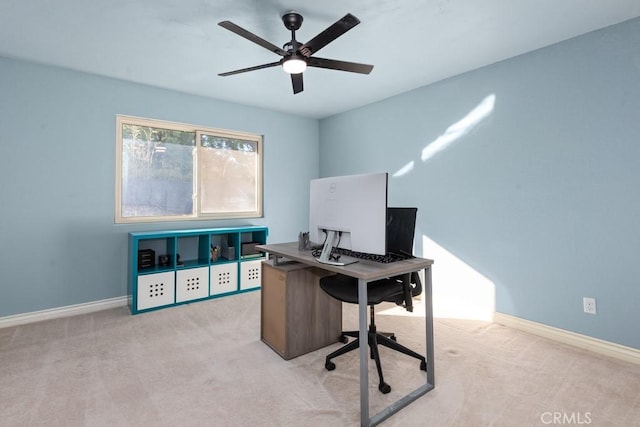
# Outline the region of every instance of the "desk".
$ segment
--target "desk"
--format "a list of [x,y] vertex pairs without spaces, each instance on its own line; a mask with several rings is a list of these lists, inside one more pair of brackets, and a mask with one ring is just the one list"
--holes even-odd
[[[322,264],[315,260],[310,251],[299,251],[297,242],[288,243],[261,245],[255,246],[258,250],[266,252],[274,257],[274,264],[278,264],[280,258],[295,261],[321,268],[325,270],[346,275],[358,279],[359,319],[359,334],[360,344],[359,349],[360,371],[360,402],[361,426],[375,426],[388,418],[409,404],[433,389],[435,385],[434,364],[432,289],[431,266],[434,261],[421,258],[416,258],[385,264],[362,260],[356,263],[345,266],[337,266]],[[369,418],[368,371],[368,362],[369,358],[367,332],[368,327],[367,306],[367,283],[375,280],[421,270],[425,270],[423,297],[425,306],[426,356],[427,369],[426,383],[416,389],[373,416]]]

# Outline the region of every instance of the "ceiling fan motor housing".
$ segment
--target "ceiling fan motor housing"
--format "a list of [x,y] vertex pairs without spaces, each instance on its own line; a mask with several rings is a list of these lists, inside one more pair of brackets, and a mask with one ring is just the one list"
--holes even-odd
[[282,20],[286,28],[292,31],[296,31],[300,28],[303,21],[303,17],[299,14],[295,12],[289,12],[282,16]]

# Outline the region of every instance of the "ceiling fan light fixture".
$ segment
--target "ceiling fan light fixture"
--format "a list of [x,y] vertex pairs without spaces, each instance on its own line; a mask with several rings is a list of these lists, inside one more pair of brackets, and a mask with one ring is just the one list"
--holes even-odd
[[282,67],[284,71],[290,74],[299,74],[305,71],[307,65],[306,61],[297,56],[293,56],[286,60],[282,63]]

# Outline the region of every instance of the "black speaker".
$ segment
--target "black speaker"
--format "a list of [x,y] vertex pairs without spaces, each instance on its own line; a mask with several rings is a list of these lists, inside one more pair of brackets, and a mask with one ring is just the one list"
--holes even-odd
[[138,268],[150,268],[155,267],[155,251],[151,249],[142,249],[138,251]]

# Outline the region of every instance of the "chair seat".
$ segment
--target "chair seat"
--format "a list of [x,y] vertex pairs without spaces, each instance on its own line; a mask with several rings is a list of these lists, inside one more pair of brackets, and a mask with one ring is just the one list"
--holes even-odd
[[[329,295],[341,301],[354,304],[358,304],[358,279],[339,274],[338,275],[328,276],[321,279],[320,284],[321,288]],[[384,301],[388,301],[403,297],[403,291],[401,286],[397,282],[386,279],[381,280],[368,283],[367,302],[368,305],[375,305]]]
[[[370,320],[367,335],[367,339],[370,350],[371,358],[375,360],[377,370],[379,377],[379,389],[383,394],[390,393],[391,387],[384,380],[378,346],[381,345],[415,358],[420,361],[420,369],[426,371],[426,361],[425,357],[410,349],[396,342],[394,334],[386,334],[377,331],[375,321],[375,311],[374,306],[384,301],[394,302],[401,305],[405,297],[405,284],[412,275],[404,275],[403,280],[396,277],[378,280],[367,284],[367,303],[370,309]],[[339,274],[325,277],[320,280],[320,287],[330,296],[344,302],[358,304],[358,280],[350,277]],[[340,340],[346,344],[327,356],[325,362],[325,369],[330,371],[336,368],[335,364],[332,359],[359,348],[359,331],[343,331]],[[419,279],[416,273],[414,277],[416,281],[415,290],[420,291],[422,286],[418,287]],[[347,344],[347,336],[357,338]],[[409,297],[409,302],[411,297],[411,290],[407,290]]]

